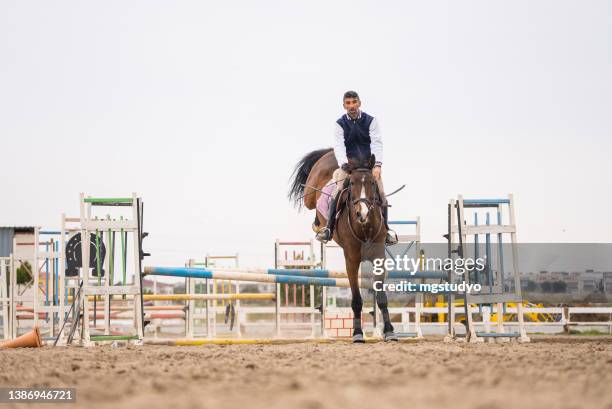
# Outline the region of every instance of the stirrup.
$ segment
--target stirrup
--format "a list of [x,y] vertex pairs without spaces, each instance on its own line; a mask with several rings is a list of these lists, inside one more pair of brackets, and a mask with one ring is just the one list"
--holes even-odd
[[326,227],[322,229],[317,233],[315,239],[323,243],[327,243],[331,238],[331,233],[330,228]]
[[398,243],[398,237],[395,231],[389,229],[387,232],[386,239],[386,244],[389,245],[394,245]]

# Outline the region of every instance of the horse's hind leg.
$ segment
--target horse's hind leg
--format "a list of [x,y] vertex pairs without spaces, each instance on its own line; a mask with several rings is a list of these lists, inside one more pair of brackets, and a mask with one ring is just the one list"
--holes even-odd
[[376,301],[382,315],[384,324],[383,333],[383,337],[384,341],[398,341],[398,337],[394,334],[394,328],[390,320],[388,308],[388,304],[386,292],[381,290],[382,291],[376,291]]

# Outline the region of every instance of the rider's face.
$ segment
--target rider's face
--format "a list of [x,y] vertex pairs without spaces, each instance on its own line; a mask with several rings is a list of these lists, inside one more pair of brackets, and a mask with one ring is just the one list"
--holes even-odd
[[361,104],[360,100],[357,98],[346,98],[343,102],[343,107],[352,118],[355,118],[358,114]]

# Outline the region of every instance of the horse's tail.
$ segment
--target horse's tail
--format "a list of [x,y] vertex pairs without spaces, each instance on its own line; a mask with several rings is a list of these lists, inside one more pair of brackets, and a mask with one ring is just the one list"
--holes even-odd
[[308,178],[310,172],[315,163],[324,155],[333,150],[332,148],[322,149],[313,151],[304,156],[296,165],[290,178],[291,182],[291,186],[288,195],[289,200],[294,202],[297,207],[301,207],[303,204],[304,185]]

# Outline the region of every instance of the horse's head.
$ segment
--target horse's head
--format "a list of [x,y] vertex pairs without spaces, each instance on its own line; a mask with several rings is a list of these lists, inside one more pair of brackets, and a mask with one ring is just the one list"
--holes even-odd
[[349,192],[350,210],[355,216],[354,220],[363,225],[368,223],[371,211],[375,206],[380,205],[380,195],[379,195],[376,182],[372,174],[372,169],[375,163],[374,154],[368,160],[362,161],[357,161],[350,159],[348,163],[349,183]]

